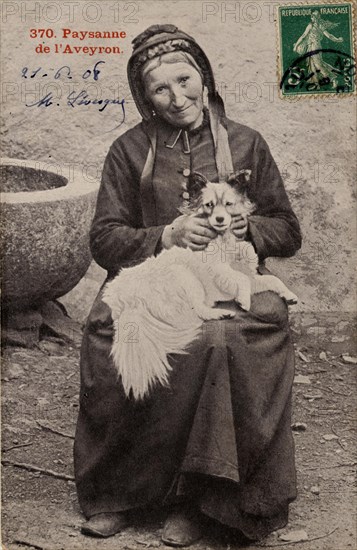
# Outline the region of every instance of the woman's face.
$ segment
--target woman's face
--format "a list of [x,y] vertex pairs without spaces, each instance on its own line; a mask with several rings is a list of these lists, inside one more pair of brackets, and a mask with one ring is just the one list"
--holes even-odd
[[145,85],[147,98],[150,100],[156,113],[168,122],[177,127],[185,127],[192,129],[198,126],[202,122],[203,98],[203,86],[201,77],[198,71],[186,62],[177,62],[175,63],[163,63],[159,66],[148,73],[145,77]]

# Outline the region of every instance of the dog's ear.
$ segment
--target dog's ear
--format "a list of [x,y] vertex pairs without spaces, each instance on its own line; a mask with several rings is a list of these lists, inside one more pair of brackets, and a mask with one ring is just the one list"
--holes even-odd
[[187,191],[189,194],[190,198],[191,198],[195,197],[200,194],[203,188],[207,185],[208,181],[206,177],[200,173],[196,172],[191,172],[188,179],[187,186]]
[[252,170],[241,170],[236,173],[229,176],[227,183],[233,187],[241,194],[246,194],[248,189],[250,179],[251,171]]

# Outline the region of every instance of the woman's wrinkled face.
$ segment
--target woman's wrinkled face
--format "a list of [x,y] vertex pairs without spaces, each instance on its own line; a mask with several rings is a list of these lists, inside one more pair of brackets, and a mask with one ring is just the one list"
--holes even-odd
[[198,126],[202,122],[203,98],[203,85],[201,77],[198,71],[186,62],[177,62],[175,63],[163,63],[159,66],[148,73],[144,79],[147,97],[151,102],[156,113],[168,122],[177,127],[185,127],[192,129]]

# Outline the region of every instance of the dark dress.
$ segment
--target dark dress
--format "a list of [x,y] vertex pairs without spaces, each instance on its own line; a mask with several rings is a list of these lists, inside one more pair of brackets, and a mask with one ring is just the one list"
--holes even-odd
[[[171,356],[170,388],[156,386],[148,397],[139,402],[126,398],[109,356],[113,335],[112,322],[109,309],[98,296],[89,315],[82,345],[80,407],[74,450],[76,483],[80,505],[86,517],[103,512],[123,511],[152,504],[165,504],[180,498],[194,498],[203,513],[229,526],[240,529],[248,538],[257,539],[286,524],[288,516],[288,503],[296,497],[294,449],[291,431],[291,393],[294,371],[294,358],[285,303],[271,291],[253,296],[251,312],[238,309],[234,320],[211,321],[204,324],[201,337],[191,345],[187,355]],[[140,188],[140,180],[150,146],[143,122],[130,130],[114,142],[106,159],[96,212],[91,231],[92,252],[95,259],[113,278],[120,267],[141,261],[160,250],[160,238],[164,227],[178,215],[185,169],[200,171],[212,181],[217,181],[213,144],[208,119],[205,115],[203,125],[188,133],[189,150],[181,135],[175,144],[178,131],[165,123],[157,123],[157,145],[153,175],[145,189]],[[234,169],[251,169],[249,196],[257,205],[256,215],[250,217],[248,238],[252,241],[261,260],[269,256],[292,256],[300,246],[299,225],[288,201],[280,175],[265,142],[258,133],[246,127],[226,120]]]

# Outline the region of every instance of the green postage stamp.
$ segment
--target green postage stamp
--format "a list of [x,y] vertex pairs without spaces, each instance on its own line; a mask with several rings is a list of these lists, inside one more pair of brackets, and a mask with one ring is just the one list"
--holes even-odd
[[339,3],[293,4],[278,7],[279,51],[279,67],[280,89],[283,97],[302,95],[338,94],[349,94],[355,91],[355,77],[356,67],[354,54],[353,25],[353,7],[352,2],[337,2]]

